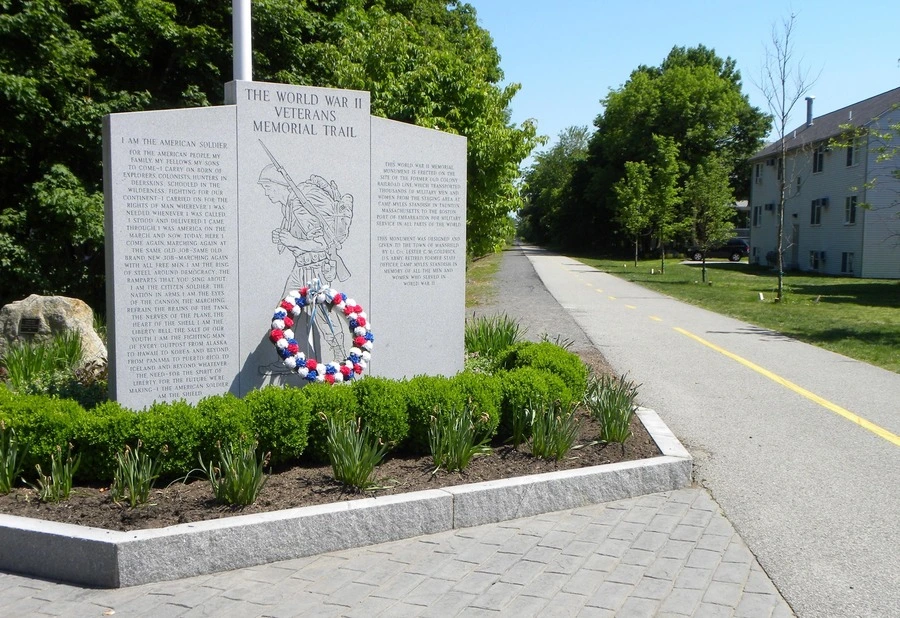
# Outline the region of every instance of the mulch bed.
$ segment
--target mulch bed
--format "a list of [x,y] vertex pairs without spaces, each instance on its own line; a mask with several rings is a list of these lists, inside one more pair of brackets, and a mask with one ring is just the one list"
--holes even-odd
[[268,477],[257,502],[247,507],[228,507],[215,502],[208,481],[200,479],[188,483],[176,482],[153,490],[150,504],[133,508],[112,502],[107,487],[76,486],[69,500],[59,503],[41,503],[32,489],[18,488],[6,496],[0,496],[0,513],[123,531],[159,527],[244,514],[256,513],[370,497],[374,497],[595,465],[659,456],[659,450],[636,416],[632,421],[633,436],[624,444],[592,444],[598,434],[598,425],[585,414],[579,443],[584,446],[570,452],[568,457],[558,462],[540,460],[533,457],[525,445],[516,450],[507,445],[496,445],[492,454],[476,457],[464,472],[434,471],[430,457],[392,457],[381,464],[376,471],[378,490],[362,493],[345,490],[332,479],[330,466],[297,465],[274,470]]

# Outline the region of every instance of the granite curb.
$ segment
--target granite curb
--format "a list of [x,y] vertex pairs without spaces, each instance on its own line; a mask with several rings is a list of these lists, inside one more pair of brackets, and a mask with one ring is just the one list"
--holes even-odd
[[691,484],[692,458],[654,411],[639,407],[637,414],[663,454],[653,458],[446,488],[176,525],[167,528],[124,532],[106,530],[0,514],[0,570],[86,586],[116,588],[196,576],[441,532],[687,487]]

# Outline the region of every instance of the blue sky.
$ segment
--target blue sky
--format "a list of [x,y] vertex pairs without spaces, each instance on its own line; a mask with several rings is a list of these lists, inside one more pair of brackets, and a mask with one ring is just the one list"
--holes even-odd
[[[642,64],[658,66],[674,45],[692,47],[701,44],[714,49],[720,57],[731,56],[742,74],[743,90],[753,104],[768,112],[767,102],[750,78],[759,82],[767,45],[771,47],[772,26],[795,12],[795,55],[817,80],[808,94],[815,95],[814,112],[817,116],[900,86],[900,39],[896,33],[897,6],[892,0],[862,0],[838,2],[834,0],[795,0],[791,3],[767,0],[749,2],[688,0],[468,0],[478,13],[479,24],[490,32],[501,57],[501,65],[507,82],[517,82],[523,86],[512,102],[513,122],[536,118],[539,133],[551,138],[550,146],[560,131],[570,126],[587,125],[593,130],[593,120],[602,110],[600,100],[626,82],[632,70]],[[805,101],[800,101],[788,125],[792,128],[805,119]]]

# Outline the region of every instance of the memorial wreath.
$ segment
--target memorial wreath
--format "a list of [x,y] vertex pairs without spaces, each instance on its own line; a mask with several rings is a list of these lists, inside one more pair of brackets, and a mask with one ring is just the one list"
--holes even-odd
[[[276,309],[272,321],[269,337],[283,361],[284,365],[308,381],[339,383],[350,381],[362,374],[370,360],[374,339],[367,316],[362,307],[342,293],[332,288],[320,288],[317,281],[297,290],[289,292]],[[347,318],[353,344],[343,362],[327,362],[307,357],[301,350],[293,330],[297,320],[305,311],[309,310],[309,329],[308,338],[311,344],[316,311],[330,312],[333,308],[341,311]],[[328,319],[329,327],[333,327]]]

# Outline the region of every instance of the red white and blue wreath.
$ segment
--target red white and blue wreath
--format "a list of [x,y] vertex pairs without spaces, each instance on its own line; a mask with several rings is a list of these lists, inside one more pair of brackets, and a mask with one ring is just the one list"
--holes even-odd
[[[306,286],[288,293],[275,310],[269,336],[285,366],[310,382],[342,383],[351,381],[362,374],[370,360],[374,339],[367,316],[362,307],[342,293],[332,288],[320,288],[313,282]],[[328,362],[306,357],[295,338],[293,328],[300,316],[308,307],[309,313],[309,322],[311,330],[316,311],[340,310],[347,318],[354,344],[343,362]]]

